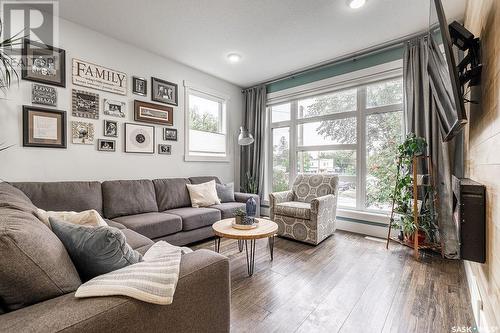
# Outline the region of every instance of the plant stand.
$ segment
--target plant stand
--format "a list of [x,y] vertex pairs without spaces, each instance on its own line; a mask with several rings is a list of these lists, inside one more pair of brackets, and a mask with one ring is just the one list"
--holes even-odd
[[[430,156],[423,155],[413,156],[411,169],[412,175],[412,208],[413,222],[415,226],[415,230],[412,241],[405,238],[402,240],[396,237],[391,237],[391,231],[394,220],[395,208],[395,195],[393,197],[390,222],[389,224],[386,245],[386,249],[388,249],[391,240],[413,249],[414,256],[416,260],[420,259],[419,250],[430,250],[439,253],[443,256],[442,249],[442,244],[432,243],[420,243],[418,235],[419,233],[419,219],[426,217],[425,214],[430,214],[429,218],[435,218],[435,211],[438,204],[437,196],[434,190],[434,178],[432,170],[432,161]],[[422,204],[424,204],[424,200],[427,195],[431,196],[432,204],[430,212],[422,214],[418,207],[419,189],[422,194]],[[429,173],[419,175],[418,172],[419,161]],[[402,166],[398,162],[396,184],[401,177],[400,176]],[[419,176],[422,178],[422,184],[419,184]],[[396,185],[395,192],[399,190]],[[429,182],[424,181],[427,177]]]

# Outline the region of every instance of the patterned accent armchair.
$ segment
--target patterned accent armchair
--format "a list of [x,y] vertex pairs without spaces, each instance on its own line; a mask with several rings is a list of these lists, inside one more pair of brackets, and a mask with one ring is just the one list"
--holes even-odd
[[279,225],[278,235],[311,244],[317,245],[333,233],[336,228],[336,214],[339,177],[334,174],[299,174],[295,180],[291,191],[270,193],[270,218]]

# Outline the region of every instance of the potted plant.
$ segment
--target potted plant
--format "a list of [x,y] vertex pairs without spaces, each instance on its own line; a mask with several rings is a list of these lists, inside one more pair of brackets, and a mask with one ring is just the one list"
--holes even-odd
[[[0,89],[5,92],[10,86],[13,79],[19,82],[19,76],[16,69],[17,64],[14,58],[11,54],[12,48],[15,46],[21,45],[23,40],[25,36],[21,35],[24,31],[21,31],[15,35],[6,39],[0,41]],[[2,22],[0,20],[0,36],[3,32],[2,26]]]
[[[395,186],[395,191],[391,196],[394,201],[396,218],[391,221],[392,226],[401,230],[400,240],[406,239],[413,242],[415,233],[417,231],[419,243],[423,243],[427,238],[432,242],[435,238],[437,227],[435,221],[436,216],[434,211],[433,192],[432,187],[429,187],[426,196],[422,200],[418,200],[418,230],[414,220],[413,203],[413,190],[412,167],[413,157],[424,154],[427,146],[425,139],[410,133],[402,144],[398,148],[398,175]],[[394,221],[399,218],[398,222]]]
[[240,208],[239,208],[234,211],[235,220],[235,224],[243,225],[244,224],[244,220],[246,215],[246,211]]

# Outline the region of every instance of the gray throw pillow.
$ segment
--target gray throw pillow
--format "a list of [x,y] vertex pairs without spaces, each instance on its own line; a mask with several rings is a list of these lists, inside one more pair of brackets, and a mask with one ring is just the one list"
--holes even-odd
[[234,186],[233,182],[228,184],[216,184],[216,188],[217,194],[219,198],[222,203],[229,202],[235,202],[234,191]]
[[119,229],[107,226],[91,227],[68,223],[51,217],[49,220],[53,231],[58,237],[64,245],[82,279],[86,281],[92,278],[142,261],[142,255],[130,247],[126,242],[126,237]]

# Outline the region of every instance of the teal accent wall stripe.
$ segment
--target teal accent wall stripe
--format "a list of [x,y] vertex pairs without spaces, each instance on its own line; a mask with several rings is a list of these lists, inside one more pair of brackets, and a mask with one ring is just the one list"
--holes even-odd
[[274,82],[267,85],[267,93],[272,93],[313,82],[332,77],[367,68],[400,59],[402,59],[403,53],[403,45],[400,46],[357,58],[336,63],[300,74],[300,73],[289,78]]

